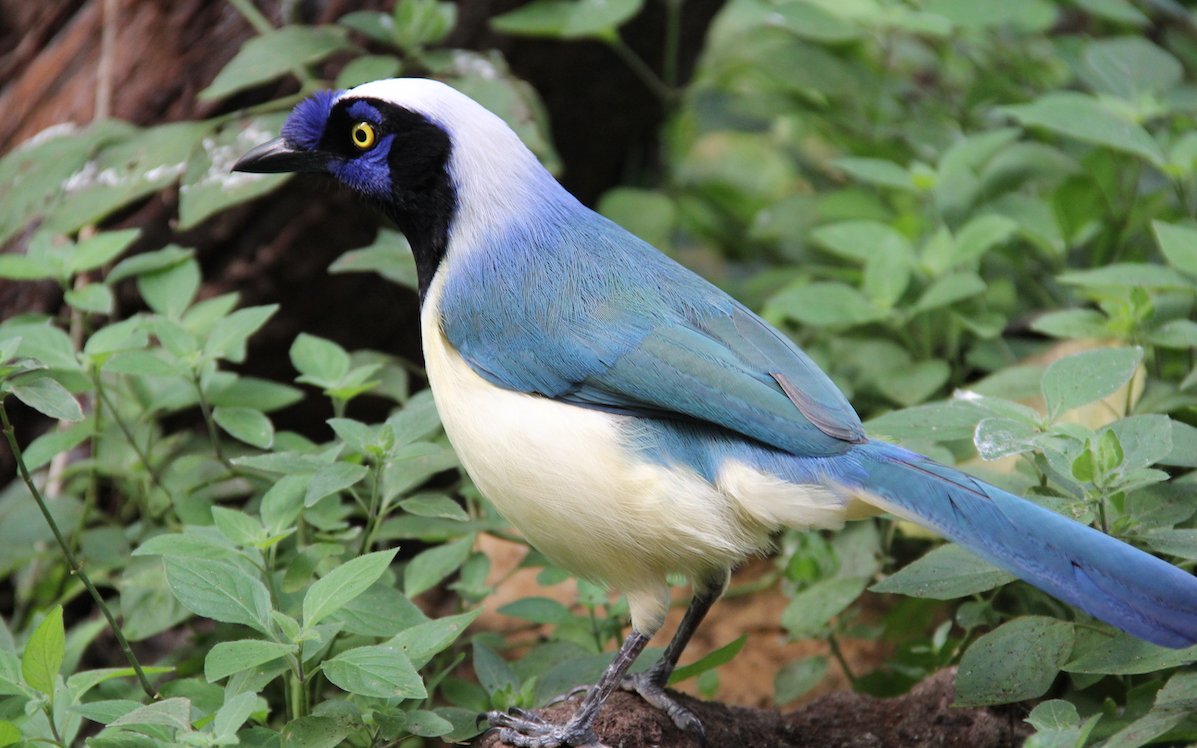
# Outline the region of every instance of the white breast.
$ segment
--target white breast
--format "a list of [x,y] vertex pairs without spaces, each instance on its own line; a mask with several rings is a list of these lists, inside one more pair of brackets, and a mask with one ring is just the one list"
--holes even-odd
[[[634,626],[650,634],[658,628],[669,600],[665,575],[677,572],[700,580],[716,569],[725,569],[768,544],[768,534],[779,526],[778,515],[804,514],[791,509],[763,511],[757,488],[767,486],[769,499],[776,499],[781,485],[769,475],[756,482],[745,467],[734,463],[714,486],[692,470],[647,462],[627,447],[625,432],[629,418],[504,389],[481,378],[441,334],[439,306],[444,273],[437,273],[425,299],[421,316],[426,372],[446,432],[464,466],[482,493],[533,545],[560,566],[577,575],[611,584],[628,594]],[[842,520],[842,502],[827,491],[789,485],[789,503],[818,504],[818,521],[801,524],[835,525]]]

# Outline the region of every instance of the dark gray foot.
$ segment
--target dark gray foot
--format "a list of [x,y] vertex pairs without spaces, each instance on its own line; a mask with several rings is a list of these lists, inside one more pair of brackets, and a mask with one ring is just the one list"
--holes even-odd
[[560,748],[566,746],[574,748],[606,748],[598,740],[589,725],[582,725],[573,720],[565,725],[555,725],[546,721],[533,713],[518,709],[514,709],[509,712],[491,711],[483,715],[493,730],[497,729],[500,738],[503,742],[518,748]]
[[701,722],[692,712],[684,707],[668,694],[651,671],[625,676],[620,686],[623,690],[639,694],[646,702],[664,712],[678,728],[696,736],[702,745],[707,745],[705,731]]

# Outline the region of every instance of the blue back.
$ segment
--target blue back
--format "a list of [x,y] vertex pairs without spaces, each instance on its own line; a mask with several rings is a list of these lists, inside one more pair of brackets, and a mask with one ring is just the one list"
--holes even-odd
[[479,374],[498,386],[616,413],[693,420],[726,429],[794,455],[838,455],[865,437],[858,417],[837,387],[798,347],[728,295],[615,224],[584,207],[561,191],[542,202],[538,214],[494,233],[485,245],[471,248],[452,263],[440,305],[444,335]]

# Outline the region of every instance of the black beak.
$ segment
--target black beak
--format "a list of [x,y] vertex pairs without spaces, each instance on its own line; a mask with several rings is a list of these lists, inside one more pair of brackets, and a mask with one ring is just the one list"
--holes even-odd
[[327,155],[316,151],[299,150],[292,147],[283,138],[276,138],[254,148],[241,157],[233,167],[233,171],[257,173],[314,172],[325,172],[329,160]]

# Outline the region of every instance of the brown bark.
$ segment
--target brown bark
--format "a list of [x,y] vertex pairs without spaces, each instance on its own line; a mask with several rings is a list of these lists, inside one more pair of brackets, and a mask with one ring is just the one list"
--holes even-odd
[[[907,696],[891,699],[877,699],[846,691],[829,694],[788,713],[707,702],[676,693],[681,703],[695,713],[705,725],[708,746],[724,748],[1001,748],[1020,745],[1030,732],[1025,723],[987,709],[953,709],[955,670],[945,670],[919,684]],[[700,744],[695,736],[680,731],[664,714],[633,694],[617,691],[601,711],[595,726],[596,735],[605,745],[622,748],[697,748]],[[576,698],[539,711],[539,715],[554,723],[564,723],[578,706]],[[493,732],[477,740],[476,748],[499,748],[504,745]]]

